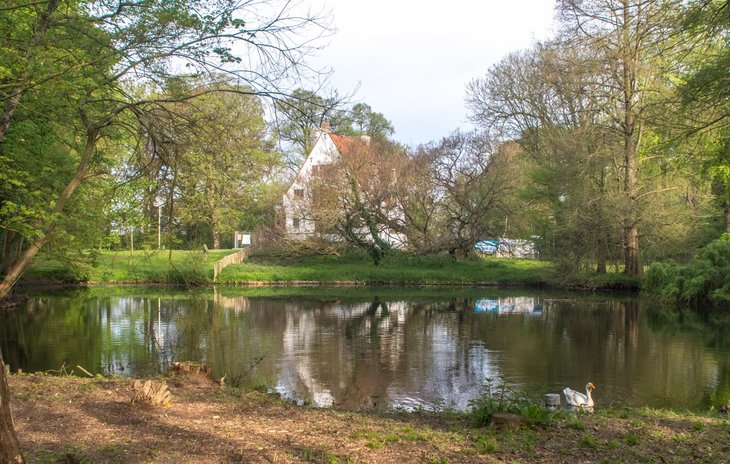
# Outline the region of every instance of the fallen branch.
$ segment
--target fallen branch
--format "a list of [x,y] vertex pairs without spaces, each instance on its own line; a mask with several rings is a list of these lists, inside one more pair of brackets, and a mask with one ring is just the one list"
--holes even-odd
[[87,375],[92,378],[95,376],[81,366],[79,365],[75,366]]

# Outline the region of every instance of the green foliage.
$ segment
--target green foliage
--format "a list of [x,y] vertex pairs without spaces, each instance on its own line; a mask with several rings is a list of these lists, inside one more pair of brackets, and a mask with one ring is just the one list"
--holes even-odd
[[589,448],[598,448],[598,439],[595,437],[591,435],[586,434],[581,437],[581,444],[586,447]]
[[83,266],[77,261],[73,263],[61,262],[49,258],[37,260],[29,269],[26,277],[30,279],[46,278],[66,282],[125,282],[172,283],[190,285],[200,285],[211,281],[214,263],[234,251],[232,250],[211,250],[207,254],[200,251],[173,251],[171,255],[169,251],[124,251],[95,253]]
[[[252,95],[252,89],[225,83],[208,86],[200,79],[179,79],[175,86],[189,93],[200,93],[192,104],[186,103],[168,104],[166,109],[184,117],[185,123],[171,125],[167,114],[159,115],[156,128],[170,139],[164,143],[166,149],[175,152],[172,179],[163,172],[158,173],[156,189],[137,190],[137,196],[145,196],[146,203],[153,205],[162,190],[166,197],[174,196],[172,215],[177,219],[166,227],[167,234],[178,233],[187,245],[194,243],[206,243],[213,248],[231,245],[234,230],[252,229],[265,217],[264,208],[273,209],[270,193],[271,189],[266,180],[280,167],[280,157],[266,137],[266,127],[261,99]],[[149,137],[151,144],[159,135],[152,133]],[[156,219],[157,208],[150,208]]]
[[487,378],[484,388],[484,392],[478,397],[469,402],[469,416],[473,425],[478,427],[490,424],[494,414],[505,412],[522,415],[530,424],[547,425],[552,423],[560,413],[547,410],[539,399],[531,396],[524,391],[510,386],[501,377],[498,382],[491,378]]
[[640,441],[640,437],[636,434],[632,433],[629,433],[624,436],[624,440],[626,444],[630,446],[634,446],[638,445]]
[[474,447],[478,454],[493,454],[499,452],[500,448],[498,443],[495,437],[487,435],[476,435],[474,438]]
[[684,265],[673,263],[655,263],[650,266],[647,272],[643,288],[648,292],[674,299],[680,303],[697,305],[707,302],[719,305],[728,305],[730,301],[730,234],[725,234],[700,250],[691,261]]
[[[72,256],[85,248],[102,245],[104,237],[127,229],[149,241],[157,200],[166,197],[169,205],[182,188],[189,187],[184,199],[191,203],[202,198],[178,173],[201,174],[190,169],[215,167],[220,180],[230,176],[227,190],[239,193],[270,174],[257,168],[275,157],[259,143],[266,132],[261,106],[254,95],[280,94],[275,85],[295,71],[310,46],[309,31],[322,29],[317,18],[300,12],[291,4],[268,10],[268,2],[199,2],[195,0],[148,0],[137,2],[90,2],[75,0],[33,3],[10,0],[0,10],[0,100],[2,104],[0,143],[0,271],[5,275],[0,290],[4,297],[40,248],[54,255]],[[214,235],[227,232],[245,221],[239,214],[232,214],[242,195],[223,197],[221,189],[207,188],[205,201],[193,204]],[[128,187],[142,172],[151,179],[159,175],[173,185],[165,192],[148,183],[130,194],[112,195],[114,183]],[[174,270],[172,278],[187,281],[203,279],[193,262],[192,269]],[[183,158],[180,146],[201,156],[197,159]],[[227,99],[204,98],[211,93],[239,96]],[[182,215],[169,211],[169,227]],[[200,111],[183,112],[198,100]],[[241,56],[255,56],[261,59],[243,63]],[[186,238],[196,232],[194,223],[185,232]],[[245,192],[253,203],[262,195]],[[194,85],[185,85],[192,76],[199,76]],[[249,174],[243,181],[237,173]],[[234,80],[237,87],[225,86]],[[235,69],[225,66],[235,62]]]
[[341,113],[341,122],[336,130],[338,134],[350,136],[358,136],[365,135],[377,138],[384,139],[390,136],[395,132],[391,122],[381,113],[373,111],[369,104],[362,103],[358,103],[353,106],[351,110]]

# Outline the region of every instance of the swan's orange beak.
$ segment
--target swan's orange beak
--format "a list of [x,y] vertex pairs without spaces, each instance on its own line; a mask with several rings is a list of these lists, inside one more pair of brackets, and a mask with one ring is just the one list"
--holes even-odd
[[596,388],[594,384],[590,383],[588,385],[590,389],[594,389]]

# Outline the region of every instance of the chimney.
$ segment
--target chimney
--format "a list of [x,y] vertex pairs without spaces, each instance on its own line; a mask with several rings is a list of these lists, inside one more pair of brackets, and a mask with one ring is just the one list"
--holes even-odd
[[332,130],[330,125],[329,120],[326,119],[321,122],[321,127],[312,129],[312,145],[316,144],[319,139],[321,135],[328,134],[332,134]]

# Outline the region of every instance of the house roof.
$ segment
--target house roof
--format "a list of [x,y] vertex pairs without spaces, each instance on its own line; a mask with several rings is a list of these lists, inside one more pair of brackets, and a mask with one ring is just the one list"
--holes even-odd
[[[370,137],[366,136],[356,137],[352,137],[335,134],[328,130],[321,130],[319,133],[323,136],[329,137],[337,151],[337,155],[346,157],[355,151],[356,147],[369,147],[370,143]],[[296,179],[301,179],[307,162],[312,155],[315,149],[313,148],[311,152],[307,156],[304,163],[300,167],[297,173],[290,189],[297,183]],[[318,142],[314,144],[316,146]]]
[[340,154],[348,153],[354,142],[352,138],[332,133],[329,135],[336,147]]
[[330,133],[329,136],[330,136],[338,151],[342,155],[347,156],[356,145],[361,145],[369,146],[369,138],[356,138]]

